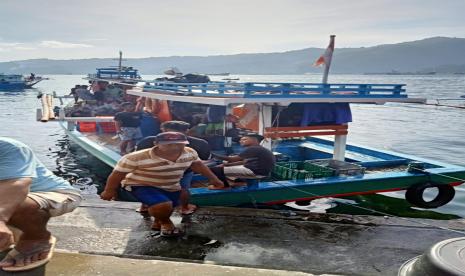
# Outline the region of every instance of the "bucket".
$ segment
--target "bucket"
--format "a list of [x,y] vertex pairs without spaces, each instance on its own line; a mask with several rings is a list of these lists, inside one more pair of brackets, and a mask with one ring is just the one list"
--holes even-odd
[[407,261],[400,268],[398,272],[398,276],[420,276],[429,275],[454,276],[465,275],[465,237],[459,237],[461,238],[448,239],[435,244],[426,252],[423,254]]

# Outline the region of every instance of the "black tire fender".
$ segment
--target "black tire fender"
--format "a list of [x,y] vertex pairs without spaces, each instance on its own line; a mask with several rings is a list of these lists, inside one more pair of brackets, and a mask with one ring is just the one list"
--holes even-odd
[[[446,184],[440,184],[433,182],[422,183],[413,185],[408,188],[405,195],[406,200],[411,204],[421,208],[436,208],[445,205],[453,199],[455,195],[455,191],[454,187]],[[430,201],[425,201],[423,197],[423,192],[429,188],[438,188],[438,193],[434,199]]]

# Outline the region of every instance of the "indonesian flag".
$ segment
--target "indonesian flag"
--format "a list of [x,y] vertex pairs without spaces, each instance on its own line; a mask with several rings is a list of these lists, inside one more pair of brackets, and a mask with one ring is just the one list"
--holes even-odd
[[331,37],[330,43],[324,53],[314,62],[313,66],[317,66],[315,67],[321,66],[324,64],[329,65],[331,62],[332,55],[334,50],[334,37]]

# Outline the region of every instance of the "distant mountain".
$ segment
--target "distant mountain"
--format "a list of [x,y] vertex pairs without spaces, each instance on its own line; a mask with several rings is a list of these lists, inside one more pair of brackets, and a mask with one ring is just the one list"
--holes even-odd
[[[335,48],[331,73],[375,73],[396,71],[401,72],[420,72],[435,71],[439,73],[465,72],[465,38],[434,37],[421,40],[401,43],[358,48]],[[176,66],[183,72],[199,72],[218,73],[229,72],[233,74],[301,74],[310,72],[321,72],[321,69],[313,67],[312,64],[324,50],[320,48],[306,48],[306,49],[275,53],[240,54],[232,55],[206,56],[180,56],[127,59],[126,64],[139,69],[142,74],[160,74],[169,67]],[[115,61],[111,59],[93,59],[60,60],[37,59],[7,62],[0,63],[0,73],[28,73],[32,72],[40,74],[84,74],[94,72],[95,68],[115,65]]]

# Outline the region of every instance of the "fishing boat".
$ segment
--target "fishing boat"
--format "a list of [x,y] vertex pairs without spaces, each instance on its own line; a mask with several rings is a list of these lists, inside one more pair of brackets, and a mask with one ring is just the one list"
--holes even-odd
[[17,74],[6,74],[0,73],[0,90],[20,90],[30,88],[41,81],[47,79],[42,77],[33,75],[32,73],[30,76],[25,76]]
[[141,77],[137,69],[129,66],[123,66],[122,63],[123,59],[122,55],[122,51],[119,51],[118,66],[113,67],[109,67],[97,68],[95,73],[89,74],[85,79],[92,81],[97,81],[118,82],[128,84],[135,84],[141,81]]
[[[273,204],[314,199],[324,197],[336,197],[406,190],[406,199],[415,206],[426,208],[435,208],[447,203],[454,197],[454,186],[462,184],[465,174],[465,168],[413,156],[356,145],[346,145],[346,138],[348,134],[348,124],[282,127],[273,126],[272,107],[277,106],[286,106],[292,103],[360,103],[383,104],[387,102],[408,103],[424,102],[424,99],[410,98],[405,93],[405,84],[322,84],[300,83],[228,83],[184,84],[153,82],[141,87],[127,91],[128,94],[147,98],[177,102],[204,104],[212,106],[223,106],[228,114],[234,106],[246,103],[254,103],[259,105],[259,132],[269,139],[264,146],[271,148],[278,160],[271,177],[261,180],[246,180],[249,185],[225,190],[209,190],[205,187],[191,188],[192,202],[199,205],[235,206],[253,203]],[[113,168],[120,158],[116,142],[110,138],[115,134],[105,132],[104,128],[82,129],[82,124],[88,122],[95,125],[112,123],[113,118],[77,117],[64,117],[60,123],[71,139],[87,151]],[[241,148],[224,135],[225,148],[217,151],[238,152]],[[423,192],[429,188],[437,188],[439,192],[433,200],[427,201],[423,198]],[[334,140],[318,138],[320,136],[333,136]],[[81,132],[76,129],[76,122],[81,123]],[[229,126],[226,123],[225,132]]]
[[[224,190],[210,190],[206,187],[191,188],[191,202],[201,206],[239,206],[245,204],[277,204],[294,201],[305,201],[326,197],[338,197],[406,190],[405,197],[408,202],[415,206],[423,208],[435,208],[446,204],[454,198],[455,193],[454,186],[463,184],[465,177],[465,167],[458,166],[399,153],[346,143],[349,132],[349,123],[345,123],[277,125],[279,114],[294,104],[305,105],[311,109],[320,104],[329,105],[336,111],[341,105],[346,108],[353,103],[373,104],[378,105],[390,102],[397,103],[426,103],[425,99],[408,97],[405,84],[363,84],[327,83],[328,65],[325,69],[325,73],[322,83],[224,82],[194,83],[178,83],[158,81],[144,81],[146,85],[128,90],[126,94],[157,100],[202,105],[212,107],[222,107],[224,119],[238,106],[252,104],[257,107],[257,132],[267,138],[262,145],[272,150],[278,162],[269,177],[262,179],[243,179],[246,185]],[[113,118],[79,117],[60,116],[60,123],[73,142],[113,168],[121,157],[115,140],[110,139],[114,133],[106,133],[105,128],[97,125],[112,123]],[[225,120],[220,135],[216,134],[215,152],[220,153],[238,153],[242,148],[227,135],[234,126]],[[425,199],[424,192],[430,188],[438,190],[433,199]],[[92,127],[86,129],[82,128],[83,123],[91,123]],[[80,130],[76,127],[79,121]],[[326,55],[326,63],[330,64]]]

